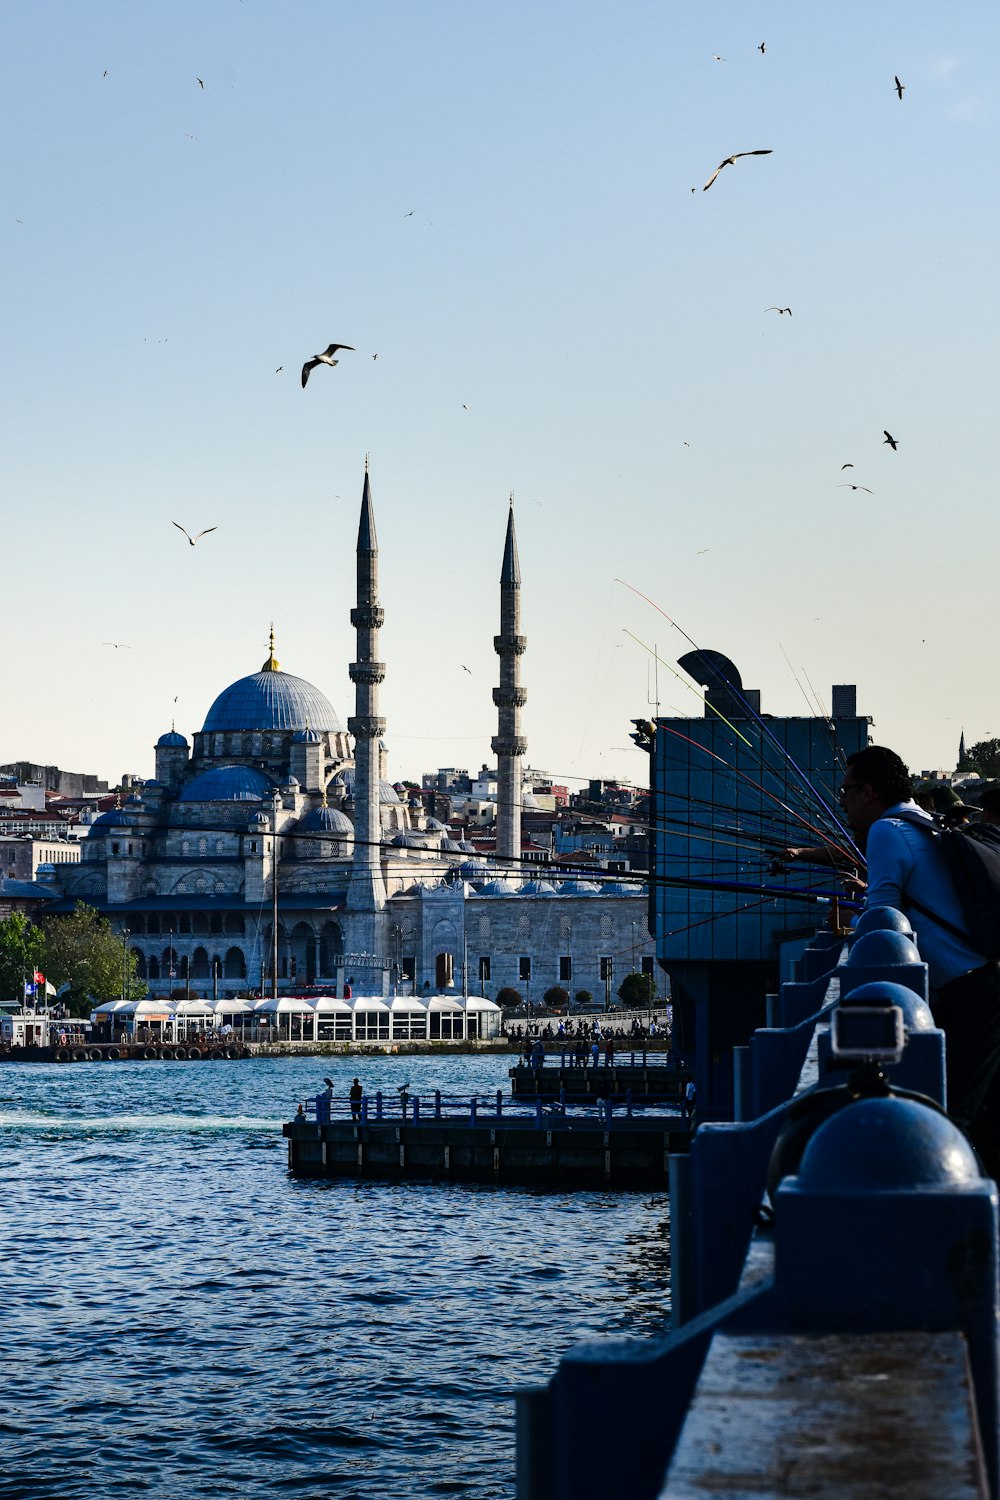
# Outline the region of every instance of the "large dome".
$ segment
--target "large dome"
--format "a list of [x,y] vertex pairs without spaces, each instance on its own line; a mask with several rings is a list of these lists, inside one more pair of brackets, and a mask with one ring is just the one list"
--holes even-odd
[[260,801],[273,792],[273,782],[257,769],[240,765],[229,765],[214,768],[200,774],[185,784],[180,793],[180,800],[195,802]]
[[342,733],[343,727],[336,712],[324,694],[305,680],[279,670],[266,668],[229,685],[214,701],[204,721],[203,731],[306,730]]

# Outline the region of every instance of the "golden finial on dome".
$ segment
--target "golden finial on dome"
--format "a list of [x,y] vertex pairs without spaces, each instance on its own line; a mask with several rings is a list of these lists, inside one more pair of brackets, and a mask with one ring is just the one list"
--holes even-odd
[[327,793],[326,785],[324,785],[322,790],[321,801],[321,805],[324,809],[328,806]]
[[280,665],[275,656],[275,638],[273,620],[270,626],[270,654],[268,660],[261,666],[261,671],[272,671],[276,672],[280,670]]

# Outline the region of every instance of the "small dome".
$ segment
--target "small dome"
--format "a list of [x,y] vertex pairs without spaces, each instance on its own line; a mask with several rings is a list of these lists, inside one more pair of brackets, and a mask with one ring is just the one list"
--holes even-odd
[[286,788],[293,790],[298,788],[300,784],[299,780],[293,775],[289,775],[285,784]]
[[556,895],[556,888],[550,881],[536,878],[523,883],[519,888],[518,895]]
[[326,806],[320,806],[313,809],[302,818],[297,827],[297,832],[338,837],[345,835],[353,836],[354,828],[349,818],[339,810]]
[[156,744],[156,748],[161,748],[174,747],[188,749],[188,742],[184,736],[174,730],[170,731],[161,735]]
[[475,845],[466,839],[459,840],[459,848],[464,852],[472,854],[476,854],[478,852]]
[[418,837],[409,832],[402,832],[395,835],[391,841],[391,846],[398,848],[414,848],[419,849],[424,847]]
[[322,744],[322,735],[314,729],[306,728],[296,732],[292,738],[292,744]]
[[490,878],[491,872],[487,864],[481,860],[468,860],[458,866],[458,872],[464,879],[472,882],[483,881]]
[[559,888],[559,893],[565,895],[587,895],[600,893],[600,888],[596,883],[575,878],[562,882]]
[[614,881],[602,885],[601,890],[603,895],[626,895],[630,896],[641,895],[645,893],[645,887],[638,884],[633,885],[622,881]]
[[433,817],[429,817],[426,822],[424,831],[431,832],[447,832],[445,824]]
[[[353,799],[355,795],[355,772],[353,768],[346,768],[333,778],[331,785],[342,789],[345,794]],[[383,779],[379,781],[379,799],[381,804],[400,804],[400,798],[392,784]]]
[[465,852],[465,846],[461,843],[457,842],[449,837],[446,837],[441,840],[440,847],[441,851],[448,852]]
[[213,768],[195,777],[181,789],[179,801],[195,802],[259,801],[271,794],[274,785],[269,777],[253,767],[230,765]]
[[479,895],[492,897],[511,896],[517,893],[517,889],[511,881],[505,878],[499,877],[493,879],[482,885],[478,892]]
[[91,825],[91,834],[98,832],[102,834],[115,827],[130,826],[131,820],[120,808],[114,808],[97,817]]

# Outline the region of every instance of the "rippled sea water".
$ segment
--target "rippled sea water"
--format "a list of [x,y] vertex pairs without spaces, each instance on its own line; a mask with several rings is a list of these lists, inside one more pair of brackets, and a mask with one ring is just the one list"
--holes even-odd
[[0,1422],[0,1500],[80,1500],[139,1495],[158,1500],[211,1496],[418,1500],[428,1496],[514,1497],[513,1389],[547,1382],[565,1349],[591,1335],[662,1333],[670,1310],[665,1195],[592,1192],[564,1194],[453,1185],[294,1181],[288,1174],[280,1124],[331,1075],[341,1099],[356,1072],[368,1090],[509,1092],[509,1056],[314,1058],[0,1066],[0,1261],[5,1305]]

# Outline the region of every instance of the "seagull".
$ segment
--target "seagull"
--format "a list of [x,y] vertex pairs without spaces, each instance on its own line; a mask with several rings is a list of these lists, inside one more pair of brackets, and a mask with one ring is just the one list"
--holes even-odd
[[464,670],[471,675],[472,675],[471,669],[461,663],[463,671]]
[[894,82],[896,91],[899,99],[902,100],[905,87],[899,80],[898,76],[894,76]]
[[861,490],[872,495],[874,493],[867,487],[851,483],[848,484],[841,484],[836,487],[848,487],[855,491]]
[[785,314],[792,315],[792,311],[790,307],[783,307],[773,306],[764,310],[772,310],[776,311],[780,314]]
[[854,467],[853,463],[846,463],[841,466],[841,472],[845,469]]
[[704,549],[699,549],[695,555],[704,555],[710,548],[706,548]]
[[204,84],[203,80],[199,77],[197,77],[196,80],[201,88],[204,89]]
[[343,349],[353,351],[355,347],[331,343],[323,353],[313,357],[303,365],[301,377],[302,387],[305,388],[311,371],[320,363],[324,363],[332,367],[337,365],[339,361],[332,357],[336,351]]
[[378,356],[378,352],[376,352],[372,355],[373,361],[377,361]]
[[713,54],[713,60],[721,62],[726,60],[718,54]]
[[103,75],[105,79],[108,75],[108,70],[104,70]]
[[412,211],[405,212],[404,217],[412,217],[416,211]]
[[722,161],[704,185],[703,190],[707,192],[725,166],[733,164],[742,157],[772,154],[774,148],[765,148],[735,153]]
[[201,537],[217,529],[217,526],[207,528],[198,533],[192,538],[185,528],[178,523],[172,522],[173,525],[182,531],[188,539],[192,548]]
[[126,643],[122,643],[110,641],[106,641],[101,644],[107,646],[111,646],[117,649],[123,648],[126,649],[132,649],[132,647]]
[[883,445],[887,444],[890,445],[895,452],[897,448],[897,442],[889,432],[884,429],[884,441]]
[[276,368],[275,373],[279,373],[283,370],[283,366],[280,366]]
[[759,43],[757,50],[763,55],[765,52],[766,45],[763,41],[760,45]]

